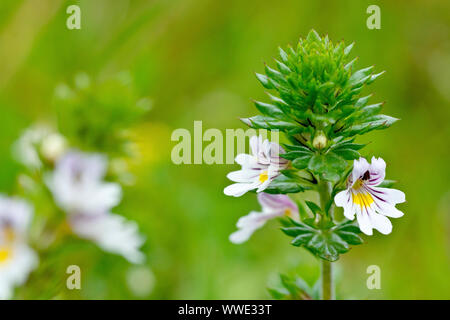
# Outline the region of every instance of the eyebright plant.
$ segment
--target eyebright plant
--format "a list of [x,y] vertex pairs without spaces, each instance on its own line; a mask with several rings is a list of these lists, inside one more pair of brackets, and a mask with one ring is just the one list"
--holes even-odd
[[[363,244],[361,232],[371,236],[374,228],[384,235],[392,232],[392,225],[388,217],[397,218],[404,214],[394,206],[405,201],[404,192],[388,188],[393,182],[384,179],[386,164],[383,159],[373,157],[370,164],[360,154],[360,150],[366,145],[355,143],[355,138],[371,131],[385,129],[392,125],[397,119],[380,113],[383,103],[369,103],[371,95],[363,96],[362,91],[384,72],[374,73],[374,66],[358,69],[354,67],[357,59],[349,57],[353,44],[347,46],[342,42],[334,44],[327,37],[321,37],[313,29],[305,39],[300,39],[296,48],[279,49],[279,58],[275,59],[276,68],[265,65],[265,74],[255,74],[263,87],[269,90],[269,102],[254,101],[255,105],[261,114],[241,120],[251,128],[282,132],[288,142],[282,146],[253,137],[250,142],[252,155],[239,154],[235,161],[242,166],[241,170],[230,173],[227,177],[236,183],[224,189],[226,195],[240,196],[251,190],[257,191],[262,212],[252,212],[238,220],[237,226],[238,230],[229,237],[232,242],[241,243],[247,240],[255,230],[263,226],[268,219],[282,216],[282,231],[291,238],[291,245],[305,248],[321,260],[320,299],[334,299],[332,263],[353,246]],[[292,279],[282,275],[282,290],[270,289],[275,298],[292,298],[309,299],[318,297],[301,278]],[[320,202],[308,201],[294,203],[287,195],[302,192],[309,189],[318,193]],[[334,213],[334,205],[344,208],[345,219],[340,221]]]
[[[18,162],[22,164],[15,190],[11,190],[13,197],[0,194],[0,299],[43,299],[71,297],[75,294],[61,288],[61,277],[57,274],[66,269],[68,259],[73,262],[78,252],[88,252],[90,263],[94,264],[104,251],[125,258],[129,263],[140,264],[146,260],[142,247],[146,239],[139,231],[138,224],[115,212],[122,199],[122,185],[129,181],[124,177],[129,176],[127,164],[133,155],[132,149],[133,141],[128,131],[145,115],[149,100],[138,96],[125,73],[116,76],[92,81],[87,74],[77,74],[73,85],[63,84],[56,87],[54,101],[56,120],[35,124],[25,130],[13,146],[13,153]],[[101,270],[112,271],[113,265],[109,265]],[[96,244],[91,250],[90,243]]]

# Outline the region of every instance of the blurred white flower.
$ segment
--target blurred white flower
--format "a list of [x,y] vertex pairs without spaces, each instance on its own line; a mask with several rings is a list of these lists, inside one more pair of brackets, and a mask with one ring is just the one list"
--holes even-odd
[[238,197],[253,189],[257,189],[256,192],[260,192],[266,189],[273,180],[280,175],[280,171],[284,169],[288,166],[289,161],[279,156],[280,154],[284,152],[283,148],[277,144],[268,140],[263,140],[261,136],[258,137],[254,136],[250,139],[250,144],[252,155],[246,154],[241,154],[237,155],[235,161],[242,166],[242,170],[231,172],[227,175],[227,178],[237,183],[227,186],[224,190],[225,195]]
[[55,132],[50,126],[39,124],[26,129],[13,146],[13,151],[15,158],[29,168],[34,169],[38,169],[42,167],[41,155],[46,160],[52,162],[56,162],[64,153],[67,147],[66,139],[60,134]]
[[27,239],[26,235],[32,216],[32,208],[24,201],[6,197],[0,194],[0,299],[10,299],[13,295],[14,287],[22,285],[25,283],[31,271],[37,267],[38,263],[38,259],[37,255],[27,244]]
[[120,203],[121,197],[121,189],[120,185],[116,183],[104,182],[103,179],[106,173],[107,163],[107,159],[103,156],[99,154],[86,154],[72,151],[64,155],[56,165],[54,172],[47,178],[46,182],[54,197],[56,204],[68,213],[73,214],[95,215],[107,212]]
[[403,212],[399,211],[394,205],[405,202],[405,194],[401,191],[394,189],[376,187],[383,182],[385,175],[386,163],[382,158],[378,158],[373,157],[370,165],[364,157],[354,161],[353,170],[348,179],[347,186],[347,190],[342,191],[337,194],[334,199],[337,206],[344,208],[344,214],[347,219],[354,220],[355,214],[360,228],[362,232],[368,235],[372,235],[374,228],[383,234],[389,234],[392,230],[392,224],[387,217],[397,218],[403,216]]
[[229,239],[232,243],[239,244],[248,240],[253,233],[255,231],[263,226],[269,220],[277,217],[286,216],[290,217],[295,220],[299,220],[299,214],[297,205],[286,195],[280,194],[276,194],[258,193],[258,200],[262,208],[262,212],[257,212],[253,211],[239,219],[236,226],[239,230],[230,235]]
[[106,158],[98,154],[88,154],[77,152],[69,152],[58,162],[54,171],[46,180],[48,186],[52,193],[56,203],[61,208],[68,214],[68,221],[74,233],[83,238],[93,241],[104,250],[121,255],[133,263],[141,263],[145,256],[138,250],[146,240],[138,233],[137,224],[118,215],[113,214],[109,211],[121,201],[121,188],[119,184],[106,182],[103,180],[106,172],[107,164]]

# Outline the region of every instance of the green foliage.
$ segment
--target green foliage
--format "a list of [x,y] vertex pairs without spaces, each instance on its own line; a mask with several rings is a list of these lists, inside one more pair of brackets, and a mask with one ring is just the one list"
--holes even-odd
[[279,274],[280,282],[279,286],[275,287],[268,288],[269,293],[274,299],[279,300],[310,300],[319,298],[319,287],[317,282],[314,287],[310,287],[306,281],[301,278],[297,276],[291,276],[283,274]]
[[[300,170],[307,170],[328,181],[338,181],[347,166],[347,160],[357,159],[359,155],[358,150],[363,146],[353,143],[354,136],[363,134],[373,130],[387,128],[398,119],[379,114],[383,103],[368,104],[370,96],[361,96],[361,91],[383,73],[374,73],[374,66],[358,69],[354,67],[356,60],[349,57],[354,44],[346,45],[342,41],[334,45],[327,37],[321,37],[312,29],[305,39],[300,39],[297,47],[279,48],[279,58],[275,60],[276,69],[266,65],[264,74],[256,74],[257,78],[265,88],[273,91],[277,94],[269,94],[270,103],[255,101],[255,106],[262,114],[242,120],[249,126],[256,129],[279,130],[285,133],[293,144],[283,157],[292,161],[292,166]],[[320,134],[320,139],[314,140]]]
[[[305,248],[315,255],[323,259],[330,261],[336,261],[339,257],[339,255],[349,251],[351,245],[356,245],[361,244],[364,242],[358,234],[361,232],[358,227],[353,224],[349,221],[336,225],[330,222],[326,225],[319,226],[315,225],[313,221],[309,220],[305,220],[302,222],[298,222],[290,219],[290,226],[286,226],[281,229],[287,235],[294,238],[291,242],[291,244],[298,247],[301,246]],[[320,212],[320,208],[312,202],[307,202],[308,207],[315,213]]]
[[78,147],[84,150],[93,150],[118,155],[128,154],[127,142],[129,139],[127,129],[144,116],[151,106],[150,100],[138,96],[128,73],[122,72],[115,76],[94,81],[86,74],[80,73],[75,77],[73,88],[66,84],[61,84],[56,88],[54,103],[60,132],[70,140]]
[[[287,171],[285,174],[282,174],[272,181],[267,189],[264,190],[264,192],[274,194],[280,194],[295,193],[302,192],[310,188],[309,187],[302,185],[302,181],[299,177],[294,175],[290,175]],[[289,176],[285,175],[289,174]]]

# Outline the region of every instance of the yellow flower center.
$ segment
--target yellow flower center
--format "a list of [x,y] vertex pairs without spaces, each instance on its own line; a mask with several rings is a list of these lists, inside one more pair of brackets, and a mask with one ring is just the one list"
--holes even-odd
[[353,193],[352,196],[353,203],[354,203],[360,206],[362,210],[363,207],[369,207],[374,201],[373,197],[368,193]]
[[11,256],[11,249],[7,247],[0,247],[0,263],[2,263],[8,260]]
[[8,242],[13,242],[15,239],[15,234],[13,229],[9,227],[6,227],[4,230],[5,240]]
[[356,190],[357,190],[361,188],[363,184],[363,181],[360,179],[359,179],[353,184],[352,188]]
[[262,184],[263,183],[268,180],[268,171],[266,170],[262,172],[259,176],[259,180]]
[[290,208],[286,208],[284,212],[284,215],[288,217],[293,218],[293,213],[291,209]]

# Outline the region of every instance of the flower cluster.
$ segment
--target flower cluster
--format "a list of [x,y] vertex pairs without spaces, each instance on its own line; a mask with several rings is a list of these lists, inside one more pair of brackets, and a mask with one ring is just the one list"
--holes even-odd
[[[388,217],[397,218],[404,214],[394,206],[405,201],[404,192],[386,187],[385,174],[386,164],[383,159],[373,157],[370,164],[360,154],[363,144],[355,143],[355,138],[370,131],[388,128],[396,119],[380,113],[383,103],[369,104],[371,95],[362,96],[362,91],[384,72],[373,74],[373,67],[354,69],[357,59],[351,59],[350,54],[353,44],[345,46],[343,42],[334,45],[327,37],[320,37],[313,29],[305,39],[300,39],[297,48],[279,49],[279,58],[275,60],[277,70],[265,65],[265,74],[255,74],[264,87],[273,92],[268,94],[270,103],[255,101],[255,106],[262,114],[241,120],[251,128],[282,132],[287,142],[281,146],[253,136],[250,141],[252,155],[241,154],[236,157],[236,162],[242,166],[241,170],[230,173],[227,177],[236,183],[225,188],[224,194],[234,196],[240,196],[251,190],[256,190],[263,212],[253,212],[239,219],[237,224],[238,230],[229,237],[233,243],[241,243],[247,240],[255,230],[263,226],[268,219],[282,216],[283,232],[293,238],[291,245],[304,247],[322,260],[335,261],[352,246],[363,243],[360,233],[372,236],[374,228],[384,235],[392,232],[392,225]],[[321,202],[305,201],[293,202],[288,196],[307,190],[316,191]],[[340,219],[334,211],[334,205],[343,208],[344,219]],[[352,222],[356,216],[357,226]],[[299,211],[304,213],[300,220]]]
[[[115,78],[102,82],[92,83],[87,75],[81,74],[76,77],[74,89],[62,84],[56,88],[55,101],[62,107],[58,108],[57,122],[51,125],[42,123],[36,124],[25,130],[13,146],[13,155],[22,165],[22,171],[18,177],[20,198],[16,196],[12,197],[0,194],[0,299],[9,299],[14,297],[16,287],[25,285],[32,271],[53,273],[49,268],[48,258],[60,248],[73,241],[91,241],[104,251],[119,255],[134,264],[144,263],[145,255],[140,249],[146,240],[139,232],[137,223],[111,211],[122,201],[122,187],[118,182],[126,169],[111,170],[109,158],[116,161],[124,161],[129,154],[127,149],[131,140],[123,133],[148,107],[143,99],[135,101],[129,87],[129,81],[122,74]],[[90,150],[85,152],[79,150]]]

